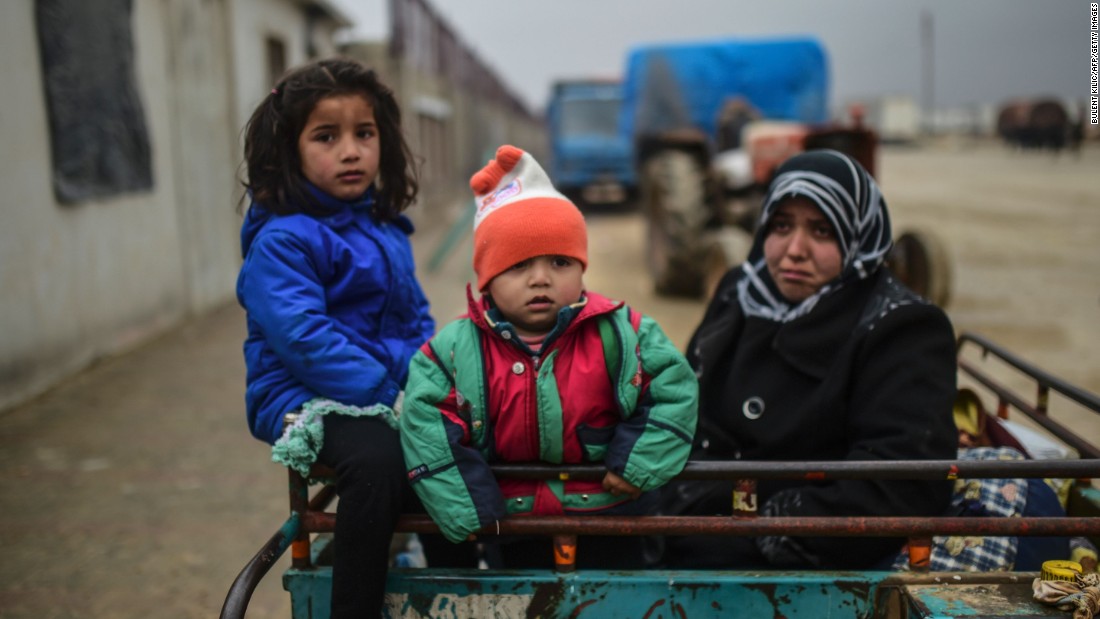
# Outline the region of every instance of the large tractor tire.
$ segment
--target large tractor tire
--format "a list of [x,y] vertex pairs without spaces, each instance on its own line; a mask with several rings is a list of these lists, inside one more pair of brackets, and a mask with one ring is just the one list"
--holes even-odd
[[710,216],[706,201],[706,176],[698,159],[687,151],[669,149],[658,152],[647,160],[643,170],[643,199],[648,229],[648,265],[656,292],[663,295],[698,297],[704,292],[704,259],[707,250],[706,225]]
[[740,227],[726,226],[713,233],[710,237],[709,247],[704,259],[704,298],[709,301],[714,295],[719,283],[729,270],[738,267],[746,260],[753,241],[753,236]]
[[952,280],[952,272],[949,255],[945,244],[938,235],[927,229],[915,229],[905,231],[896,238],[887,262],[895,276],[910,289],[941,307],[945,307],[950,299]]

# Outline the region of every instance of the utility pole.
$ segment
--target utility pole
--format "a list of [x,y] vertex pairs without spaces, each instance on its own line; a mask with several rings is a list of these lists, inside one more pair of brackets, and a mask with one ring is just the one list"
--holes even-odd
[[934,67],[934,43],[933,18],[930,9],[923,9],[921,15],[921,33],[923,74],[922,93],[924,112],[924,121],[925,133],[930,134],[934,133],[935,128]]

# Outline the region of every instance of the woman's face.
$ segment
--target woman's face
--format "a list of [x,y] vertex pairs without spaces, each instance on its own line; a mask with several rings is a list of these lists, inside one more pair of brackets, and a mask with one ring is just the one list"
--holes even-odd
[[786,200],[778,206],[769,223],[764,243],[764,255],[767,268],[782,295],[791,303],[801,302],[815,293],[825,284],[839,275],[842,269],[842,258],[835,230],[820,209],[808,198],[797,196]]

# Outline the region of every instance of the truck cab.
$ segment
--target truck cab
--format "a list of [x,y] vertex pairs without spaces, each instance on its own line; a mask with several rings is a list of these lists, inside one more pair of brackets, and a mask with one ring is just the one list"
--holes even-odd
[[564,80],[555,83],[547,111],[547,119],[551,150],[549,173],[556,187],[566,195],[581,205],[612,204],[626,204],[635,193],[636,183],[631,142],[619,133],[622,104],[622,87],[620,82],[612,80]]

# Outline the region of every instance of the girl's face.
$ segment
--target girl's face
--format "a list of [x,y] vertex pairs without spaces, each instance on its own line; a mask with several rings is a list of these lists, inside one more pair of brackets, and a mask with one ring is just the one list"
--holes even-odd
[[376,178],[379,169],[381,144],[372,106],[362,95],[338,95],[321,99],[311,112],[298,139],[298,146],[303,176],[326,193],[336,198],[347,201],[358,199]]
[[841,273],[842,259],[838,241],[833,227],[818,207],[808,198],[797,196],[785,201],[779,206],[769,222],[764,244],[764,256],[769,273],[781,293],[789,302],[798,303],[808,298]]
[[579,300],[583,289],[583,266],[578,260],[564,256],[543,255],[520,262],[493,278],[489,283],[488,292],[506,320],[512,324],[521,336],[537,336],[546,334],[555,327],[559,310]]

